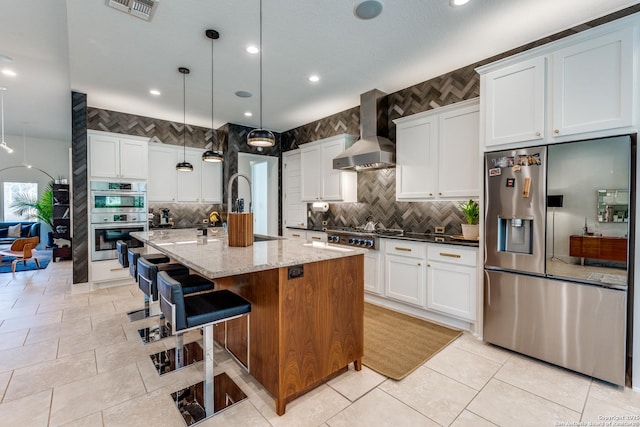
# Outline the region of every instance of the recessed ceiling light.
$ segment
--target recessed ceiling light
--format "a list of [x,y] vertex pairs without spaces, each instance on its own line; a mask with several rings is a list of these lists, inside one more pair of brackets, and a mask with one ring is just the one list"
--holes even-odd
[[252,117],[253,114],[251,113],[253,112],[247,111],[244,114],[244,116],[248,117]]
[[464,5],[468,3],[470,1],[468,0],[450,0],[450,6],[452,7],[456,7]]
[[311,82],[318,82],[320,80],[319,76],[315,75],[312,75],[308,77],[308,80]]
[[13,58],[10,57],[6,55],[2,54],[0,54],[0,62],[14,62]]
[[377,0],[366,0],[359,3],[354,9],[354,15],[359,18],[365,20],[376,18],[382,11],[382,4]]
[[251,54],[255,54],[259,53],[259,48],[255,46],[251,45],[246,48],[246,51]]
[[3,69],[1,73],[7,76],[14,77],[17,75],[16,72],[10,69]]
[[157,96],[161,95],[161,92],[160,91],[155,89],[152,89],[148,92],[152,95]]
[[242,98],[247,98],[252,97],[252,93],[247,91],[237,91],[236,90],[235,95]]

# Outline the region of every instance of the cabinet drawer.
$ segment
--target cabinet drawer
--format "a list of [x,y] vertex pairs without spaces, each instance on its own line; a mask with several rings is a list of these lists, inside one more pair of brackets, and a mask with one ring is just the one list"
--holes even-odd
[[306,234],[306,240],[309,242],[327,242],[327,234],[324,232],[307,231]]
[[471,249],[451,246],[447,245],[429,245],[428,250],[428,260],[437,261],[453,264],[472,266],[476,267],[476,256],[477,250],[472,248]]
[[288,238],[301,239],[305,239],[305,234],[307,233],[303,230],[285,228],[284,232],[284,236]]
[[121,280],[129,277],[129,268],[124,268],[119,264],[117,260],[106,260],[104,261],[99,261],[91,262],[91,281],[95,282],[102,281]]
[[389,239],[385,241],[385,253],[408,257],[426,258],[427,251],[426,244],[417,242],[398,240]]

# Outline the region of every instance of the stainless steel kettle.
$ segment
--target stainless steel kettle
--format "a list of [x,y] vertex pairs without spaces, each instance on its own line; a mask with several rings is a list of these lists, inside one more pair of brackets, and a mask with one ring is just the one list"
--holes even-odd
[[373,218],[371,215],[366,218],[366,220],[367,222],[364,227],[364,231],[370,232],[375,231],[376,227],[376,223],[373,222]]

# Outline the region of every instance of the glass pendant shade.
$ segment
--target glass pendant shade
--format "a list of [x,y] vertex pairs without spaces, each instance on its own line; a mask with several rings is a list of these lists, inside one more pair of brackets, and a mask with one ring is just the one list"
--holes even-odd
[[275,145],[275,136],[271,131],[263,129],[254,129],[249,132],[247,137],[247,141],[250,146],[259,147],[271,147]]

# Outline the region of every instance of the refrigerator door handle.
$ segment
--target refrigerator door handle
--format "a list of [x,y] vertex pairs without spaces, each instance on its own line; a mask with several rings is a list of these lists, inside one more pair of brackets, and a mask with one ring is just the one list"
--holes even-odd
[[486,302],[487,306],[491,306],[491,294],[490,277],[487,271],[485,269],[484,271],[485,280],[486,286],[486,295],[487,299]]

